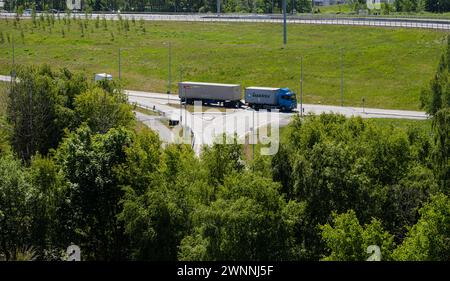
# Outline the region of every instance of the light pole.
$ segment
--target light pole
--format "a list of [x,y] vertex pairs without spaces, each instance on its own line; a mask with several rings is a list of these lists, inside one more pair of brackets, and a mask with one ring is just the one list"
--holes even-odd
[[12,34],[11,38],[12,40],[11,39],[12,46],[11,44],[12,48],[12,67],[11,76],[12,74],[11,80],[16,77],[15,68],[15,51],[14,38],[14,34]]
[[186,91],[184,87],[183,88],[184,98],[185,104],[184,108],[185,110],[185,127],[187,127],[187,100]]
[[341,49],[341,79],[340,86],[341,102],[341,106],[344,106],[344,90],[343,86],[344,80],[344,76],[343,55],[343,49]]
[[169,103],[169,98],[171,91],[171,42],[169,42],[168,45],[168,92],[167,90],[168,97],[167,95],[168,101],[168,105]]
[[303,57],[301,57],[300,76],[300,108],[301,116],[303,116]]
[[255,142],[255,123],[254,121],[255,111],[253,108],[252,113],[252,159],[254,162],[254,158]]
[[283,45],[285,49],[287,42],[287,33],[286,20],[287,22],[286,15],[286,1],[288,0],[283,0],[283,4],[282,2],[283,8]]
[[[180,103],[180,121],[181,125],[180,123],[181,126],[183,121],[182,116],[182,94],[184,94],[180,91],[182,91],[182,87],[179,87],[178,89],[179,93]],[[182,78],[183,70],[181,66],[180,71],[180,82],[179,80],[180,84],[182,82]]]
[[364,114],[365,112],[365,99],[363,96],[362,100],[363,112]]

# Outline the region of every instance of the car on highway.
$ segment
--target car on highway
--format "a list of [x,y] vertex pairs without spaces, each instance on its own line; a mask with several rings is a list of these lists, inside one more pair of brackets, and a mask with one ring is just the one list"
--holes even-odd
[[32,12],[32,9],[25,9],[23,13],[23,16],[31,16]]

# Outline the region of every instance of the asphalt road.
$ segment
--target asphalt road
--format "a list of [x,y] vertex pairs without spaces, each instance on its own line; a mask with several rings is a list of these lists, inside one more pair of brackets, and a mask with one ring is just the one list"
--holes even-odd
[[[330,112],[342,114],[348,117],[353,116],[360,116],[363,118],[392,118],[409,119],[424,120],[428,118],[425,112],[419,111],[398,110],[384,109],[355,107],[326,105],[314,104],[303,104],[304,113],[306,114],[310,113],[319,114],[325,112]],[[160,103],[167,103],[168,99],[172,103],[179,103],[180,99],[177,95],[170,95],[152,92],[135,91],[131,90],[127,90],[125,91],[131,100],[139,102],[144,102],[147,100],[160,101]],[[300,105],[298,105],[298,111],[300,111]],[[289,115],[289,113],[284,113],[284,115]],[[176,114],[176,109],[173,114]],[[239,111],[245,110],[243,108]]]
[[[237,138],[241,143],[245,143],[245,136],[252,133],[257,128],[265,128],[270,124],[274,125],[279,124],[279,126],[272,126],[276,129],[287,124],[292,116],[292,114],[287,114],[275,112],[255,112],[251,110],[242,109],[238,110],[235,109],[225,113],[212,109],[192,113],[183,109],[175,108],[169,105],[166,94],[157,94],[153,93],[148,96],[143,96],[142,93],[136,96],[127,91],[129,95],[129,102],[134,103],[145,107],[154,108],[158,111],[163,112],[166,117],[172,116],[173,119],[181,120],[180,124],[189,129],[193,134],[194,151],[199,155],[202,145],[211,145],[224,133],[228,135],[236,134]],[[190,133],[187,140],[182,140],[184,143],[191,144],[193,140],[189,139]],[[169,101],[172,103],[176,97],[171,97]],[[265,141],[264,137],[260,136],[260,141]],[[178,134],[174,131],[173,138]],[[151,128],[157,129],[150,124]]]
[[[194,148],[195,152],[199,154],[201,150],[201,145],[210,145],[219,137],[224,133],[228,135],[236,134],[241,143],[245,143],[245,136],[250,135],[259,128],[266,128],[270,123],[274,129],[287,125],[294,114],[298,114],[301,105],[299,105],[297,112],[291,113],[267,112],[262,111],[256,112],[250,109],[233,109],[225,113],[213,109],[209,109],[204,112],[200,111],[194,113],[170,106],[169,103],[179,103],[179,99],[176,95],[171,95],[155,93],[149,93],[138,91],[126,91],[130,103],[135,103],[144,107],[154,108],[167,116],[181,121],[182,125],[190,128],[193,134]],[[416,111],[394,110],[370,108],[346,107],[311,104],[303,104],[304,114],[315,113],[313,114],[328,113],[337,113],[342,114],[348,117],[353,116],[360,116],[363,118],[384,118],[405,119],[424,120],[428,118],[425,112]],[[263,136],[256,136],[259,142],[263,142],[268,140]],[[150,124],[150,127],[158,131],[158,128]],[[185,143],[191,143],[190,139]]]

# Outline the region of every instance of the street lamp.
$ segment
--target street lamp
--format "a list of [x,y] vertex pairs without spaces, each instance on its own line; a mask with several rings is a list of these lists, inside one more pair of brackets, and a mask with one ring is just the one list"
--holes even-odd
[[365,97],[362,98],[363,114],[364,112],[365,114]]
[[303,57],[301,57],[300,74],[300,113],[302,117],[303,115]]
[[344,80],[344,75],[343,54],[343,49],[341,49],[341,80],[340,85],[341,101],[341,106],[344,106],[344,90],[343,86]]
[[168,105],[169,103],[169,98],[171,91],[171,42],[168,42],[168,83],[167,88],[168,88],[167,92],[168,96],[167,95],[168,101]]
[[255,116],[255,111],[253,108],[252,113],[252,160],[254,160],[255,146],[255,124],[254,120]]
[[11,56],[12,61],[11,80],[14,78],[15,78],[16,74],[15,67],[15,49],[14,38],[14,34],[12,34],[11,37],[11,42],[12,54],[12,58]]
[[282,2],[283,8],[283,45],[285,49],[287,42],[287,33],[286,20],[287,22],[286,15],[286,0],[283,0],[283,4]]

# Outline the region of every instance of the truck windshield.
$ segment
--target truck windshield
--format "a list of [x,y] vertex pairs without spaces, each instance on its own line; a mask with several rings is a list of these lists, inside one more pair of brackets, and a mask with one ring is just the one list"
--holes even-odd
[[284,95],[283,94],[282,99],[289,100],[296,100],[295,94],[291,95]]

